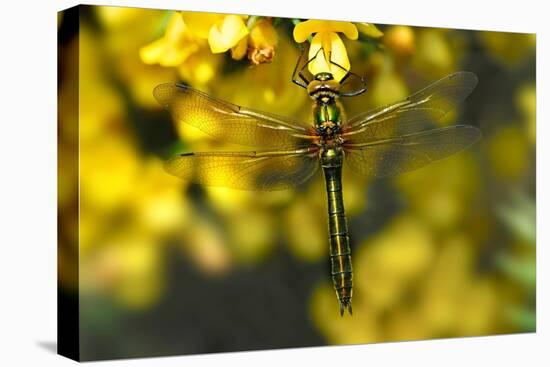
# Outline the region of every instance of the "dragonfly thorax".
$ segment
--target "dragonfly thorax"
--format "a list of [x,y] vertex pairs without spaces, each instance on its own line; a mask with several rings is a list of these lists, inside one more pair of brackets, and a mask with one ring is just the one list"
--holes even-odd
[[331,121],[327,121],[320,124],[316,127],[317,136],[318,136],[317,144],[321,149],[321,151],[329,149],[339,148],[343,144],[343,140],[341,136],[341,128],[339,123],[335,123]]
[[332,140],[336,138],[340,135],[341,131],[341,129],[340,124],[329,120],[321,123],[317,125],[316,130],[318,136],[323,140],[327,141]]
[[330,146],[339,145],[341,142],[341,127],[342,115],[341,106],[333,100],[332,103],[327,104],[321,103],[316,103],[313,108],[313,115],[316,132],[319,139],[318,142],[320,146]]
[[[314,123],[317,128],[320,128],[323,124],[328,126],[335,125],[341,126],[342,115],[341,106],[333,100],[333,102],[328,104],[320,104],[318,103],[313,106],[313,115]],[[333,124],[326,124],[331,123]]]

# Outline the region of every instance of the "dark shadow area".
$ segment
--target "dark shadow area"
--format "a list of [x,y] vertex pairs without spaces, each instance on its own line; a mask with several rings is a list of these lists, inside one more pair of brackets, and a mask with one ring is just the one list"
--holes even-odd
[[81,361],[104,359],[137,358],[269,349],[321,346],[326,343],[315,329],[308,315],[308,302],[314,286],[325,277],[325,262],[305,264],[292,257],[281,245],[271,258],[260,266],[236,269],[225,277],[211,278],[196,270],[191,263],[177,254],[176,248],[167,256],[168,262],[166,266],[174,280],[169,283],[165,298],[155,307],[145,312],[128,313],[106,299],[81,298]]

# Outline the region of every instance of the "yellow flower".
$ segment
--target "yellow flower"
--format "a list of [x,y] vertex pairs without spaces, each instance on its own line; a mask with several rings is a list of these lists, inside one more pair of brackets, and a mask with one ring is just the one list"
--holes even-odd
[[252,28],[249,39],[248,57],[253,64],[257,65],[261,63],[268,63],[272,61],[275,53],[275,47],[278,41],[277,33],[270,20],[266,19],[260,19]]
[[[170,19],[163,37],[140,49],[140,58],[146,64],[159,64],[165,67],[176,67],[180,77],[195,86],[201,88],[206,88],[206,84],[214,77],[218,68],[223,60],[222,55],[214,55],[210,52],[207,40],[208,36],[203,37],[202,28],[191,29],[195,24],[195,20],[186,22],[181,18],[179,13],[175,13]],[[224,17],[216,14],[207,14],[208,16],[217,17]],[[151,88],[147,88],[147,92],[149,96]],[[246,36],[245,39],[245,51],[243,57],[246,52]]]
[[98,6],[93,8],[100,24],[107,32],[119,31],[129,26],[136,24],[142,24],[142,29],[146,29],[148,25],[155,24],[163,16],[164,10],[158,10],[124,7],[116,6]]
[[414,51],[412,62],[414,68],[422,73],[429,79],[434,79],[458,69],[457,68],[457,63],[460,58],[462,47],[458,44],[453,44],[448,33],[440,29],[423,29],[415,31]]
[[[294,43],[284,35],[280,35],[277,45],[278,55],[272,62],[268,68],[246,68],[223,76],[223,80],[214,86],[216,95],[227,100],[240,105],[273,113],[280,113],[284,110],[286,114],[293,116],[302,121],[308,121],[310,111],[304,107],[309,106],[309,97],[305,94],[296,94],[292,83],[285,77],[281,79],[281,75],[291,75],[296,61],[299,57],[299,53]],[[255,85],[255,88],[241,89],[236,89],[234,85]]]
[[[200,38],[207,39],[212,53],[222,53],[237,46],[241,40],[250,33],[244,21],[244,17],[239,15],[228,15],[207,13],[189,12],[182,12],[181,15],[188,27]],[[238,56],[243,57],[245,53],[239,53]]]
[[104,213],[119,209],[127,203],[131,190],[139,176],[139,162],[137,153],[132,143],[120,136],[114,134],[110,136],[106,135],[102,140],[93,140],[85,139],[81,140],[80,164],[81,206],[85,210],[98,210]]
[[231,57],[235,60],[240,60],[247,54],[248,46],[248,37],[243,37],[237,44],[237,45],[232,48],[231,49]]
[[399,56],[404,56],[414,54],[415,38],[414,32],[411,27],[407,26],[397,25],[389,28],[386,35],[385,40],[385,44]]
[[357,294],[364,294],[370,306],[378,310],[392,308],[399,303],[409,285],[420,279],[424,272],[429,269],[435,253],[436,245],[432,233],[425,224],[412,215],[408,214],[403,214],[394,219],[380,232],[366,240],[354,256],[356,290]]
[[230,244],[229,244],[236,261],[241,264],[251,264],[256,263],[267,257],[271,254],[275,244],[275,238],[276,228],[274,218],[265,210],[249,207],[238,211],[234,215],[226,218],[228,233]]
[[497,178],[510,180],[519,179],[525,175],[528,168],[531,157],[531,153],[527,137],[523,129],[521,129],[515,124],[500,128],[497,132],[487,138],[486,146],[487,152],[492,169]]
[[147,64],[159,64],[166,67],[174,66],[178,66],[187,60],[189,56],[198,51],[204,41],[193,34],[195,33],[190,32],[188,27],[176,13],[170,19],[163,37],[140,49],[140,56],[143,62]]
[[211,275],[219,275],[229,270],[233,265],[232,255],[230,252],[229,245],[225,237],[218,227],[213,224],[210,220],[197,216],[187,220],[187,223],[193,223],[181,231],[181,242],[182,252],[202,271]]
[[516,93],[516,97],[515,98],[517,106],[521,112],[523,117],[523,122],[526,126],[526,133],[529,139],[530,143],[535,144],[536,142],[536,88],[534,84],[526,84],[521,86]]
[[389,67],[384,67],[373,81],[372,84],[370,93],[375,105],[385,105],[406,97],[409,91],[406,84],[399,73]]
[[163,162],[157,158],[149,158],[140,164],[140,180],[134,185],[128,206],[132,211],[135,217],[138,227],[154,234],[161,234],[175,232],[181,230],[181,226],[189,216],[189,204],[185,201],[181,201],[181,193],[184,182],[166,174],[163,168]]
[[[104,76],[112,74],[121,83],[127,87],[131,100],[141,106],[149,109],[158,108],[158,103],[150,91],[161,81],[176,81],[176,72],[170,68],[146,65],[140,57],[140,50],[152,40],[152,34],[158,30],[158,24],[166,17],[166,11],[153,11],[146,10],[142,13],[134,14],[100,11],[104,7],[98,7],[98,19],[106,31],[99,34],[88,27],[87,31],[93,39],[93,43],[85,46],[83,41],[80,47],[88,47],[86,62],[96,63],[102,69],[98,70],[107,85],[111,80]],[[92,76],[86,75],[90,78],[90,83],[96,83]],[[106,14],[118,14],[112,18]],[[111,83],[108,88],[116,90]],[[85,62],[83,58],[81,63]]]
[[223,55],[217,54],[212,54],[207,48],[203,48],[199,50],[199,52],[195,53],[188,58],[185,63],[179,66],[177,70],[180,77],[195,87],[207,91],[209,87],[208,83],[214,79],[219,69],[223,63]]
[[[309,51],[309,59],[316,58],[308,66],[310,71],[313,75],[323,72],[330,72],[336,80],[342,79],[350,68],[350,64],[345,45],[337,33],[343,33],[348,38],[354,40],[358,38],[358,32],[357,28],[353,23],[348,22],[317,20],[309,20],[300,23],[295,26],[293,34],[296,42],[301,43],[307,40],[310,35],[314,34]],[[315,57],[321,48],[323,49],[323,57]],[[329,64],[328,60],[333,62]],[[332,63],[340,65],[340,67]]]
[[[284,228],[287,233],[290,251],[298,257],[306,261],[319,261],[319,259],[323,259],[326,254],[327,247],[326,228],[325,218],[316,214],[320,208],[314,205],[310,205],[310,202],[304,197],[294,199],[289,208],[285,217]],[[305,232],[303,228],[309,228]]]
[[162,254],[159,250],[156,242],[144,233],[134,228],[123,228],[118,233],[108,235],[96,249],[93,256],[88,255],[80,259],[81,267],[81,292],[88,294],[109,294],[119,304],[127,308],[137,310],[143,310],[155,304],[159,299],[164,291],[165,277]]

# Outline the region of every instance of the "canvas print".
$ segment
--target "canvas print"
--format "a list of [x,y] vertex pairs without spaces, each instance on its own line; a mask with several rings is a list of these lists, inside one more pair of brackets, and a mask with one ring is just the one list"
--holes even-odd
[[80,361],[346,344],[359,344],[516,333],[535,331],[535,258],[536,36],[531,34],[374,24],[357,20],[343,21],[86,5],[68,9],[58,14],[58,353]]

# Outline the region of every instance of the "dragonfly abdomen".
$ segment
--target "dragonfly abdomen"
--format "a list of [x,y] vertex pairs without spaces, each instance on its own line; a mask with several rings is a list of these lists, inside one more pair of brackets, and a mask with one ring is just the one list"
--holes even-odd
[[352,265],[347,222],[345,215],[341,181],[342,158],[338,151],[330,151],[325,154],[321,154],[321,162],[325,176],[328,204],[329,233],[331,274],[334,286],[340,305],[340,312],[342,316],[346,308],[352,314],[351,302],[352,296]]

